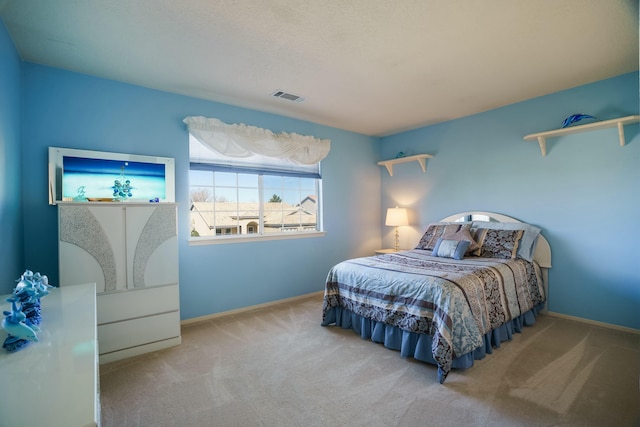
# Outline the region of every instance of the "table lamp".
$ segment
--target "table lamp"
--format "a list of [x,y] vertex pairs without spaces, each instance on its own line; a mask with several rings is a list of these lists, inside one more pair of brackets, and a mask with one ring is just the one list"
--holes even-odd
[[395,207],[396,208],[388,208],[387,211],[385,225],[390,226],[395,226],[395,244],[394,249],[396,252],[399,251],[399,233],[398,226],[405,226],[409,224],[408,221],[407,209]]

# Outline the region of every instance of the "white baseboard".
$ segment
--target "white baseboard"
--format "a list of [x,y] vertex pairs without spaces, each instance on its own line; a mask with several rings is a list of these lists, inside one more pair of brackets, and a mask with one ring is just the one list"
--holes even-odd
[[544,314],[553,317],[561,318],[575,321],[588,324],[630,333],[640,335],[640,330],[608,323],[596,321],[554,312],[548,312],[542,313]]
[[[318,295],[323,295],[325,291],[320,291],[289,298],[241,308],[212,314],[189,319],[182,320],[180,325],[187,325],[226,316],[257,310],[285,303],[288,303],[312,297]],[[602,327],[640,335],[640,330],[632,328],[591,320],[582,318],[544,310],[540,313],[552,317],[562,318]]]
[[212,314],[189,319],[182,320],[181,323],[182,326],[200,322],[217,318],[252,311],[262,309],[280,304],[293,302],[299,300],[306,299],[318,295],[323,295],[325,291],[320,291],[311,293],[289,298],[274,301],[227,311]]

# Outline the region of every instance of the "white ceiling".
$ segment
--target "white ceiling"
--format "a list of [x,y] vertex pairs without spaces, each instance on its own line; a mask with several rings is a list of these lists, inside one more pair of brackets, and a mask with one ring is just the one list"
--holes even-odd
[[[476,113],[637,70],[638,66],[638,0],[199,0],[0,0],[0,14],[23,60],[156,89],[292,117],[368,135],[383,136]],[[305,102],[292,102],[270,96],[278,89],[304,97]]]

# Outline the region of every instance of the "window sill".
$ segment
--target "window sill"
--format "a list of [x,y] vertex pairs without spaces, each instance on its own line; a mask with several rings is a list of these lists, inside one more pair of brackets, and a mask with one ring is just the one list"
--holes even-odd
[[288,234],[267,235],[255,236],[239,236],[217,237],[211,237],[189,238],[189,246],[196,246],[226,244],[243,243],[294,239],[322,237],[327,233],[323,231],[315,231],[313,232],[300,232]]

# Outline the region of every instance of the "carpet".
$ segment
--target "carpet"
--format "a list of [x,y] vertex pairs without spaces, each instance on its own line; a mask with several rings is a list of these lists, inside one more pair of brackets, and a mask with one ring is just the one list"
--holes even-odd
[[400,356],[398,352],[361,338],[352,331],[333,326],[320,327],[322,296],[315,294],[307,298],[182,326],[181,346],[99,366],[103,427],[148,426],[538,426],[640,426],[640,335],[543,315],[536,322],[468,370],[453,370],[443,385],[438,383],[436,367]]

